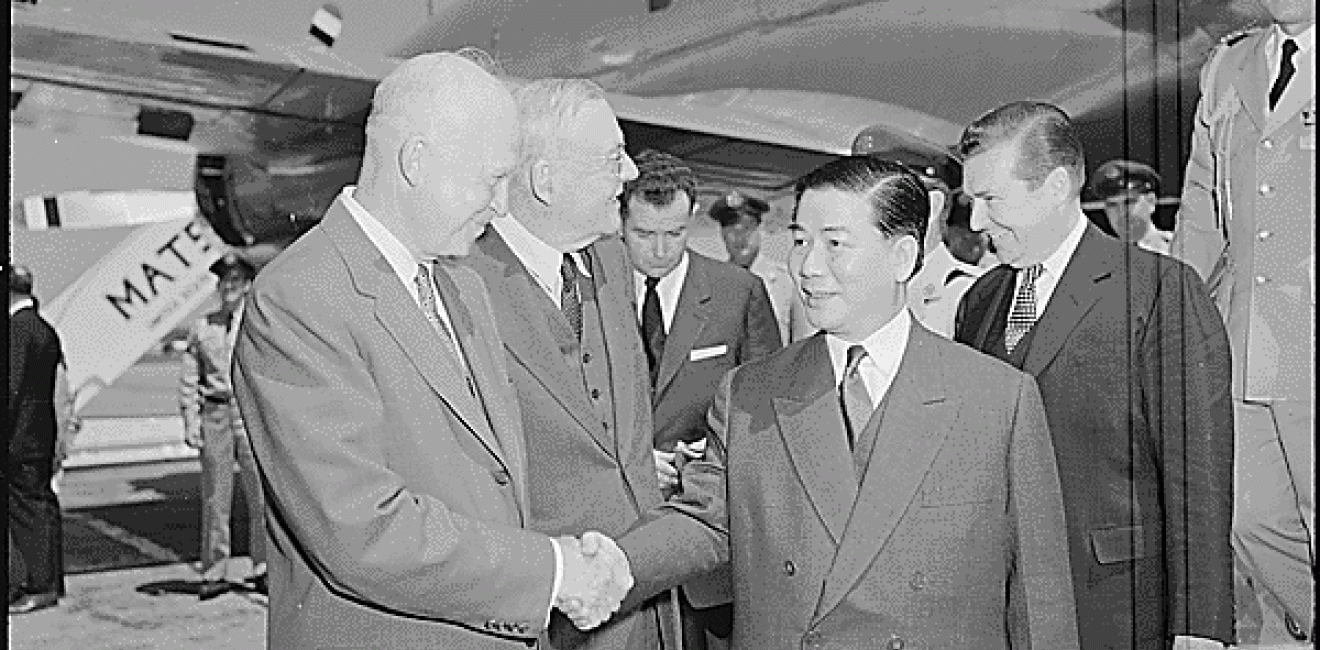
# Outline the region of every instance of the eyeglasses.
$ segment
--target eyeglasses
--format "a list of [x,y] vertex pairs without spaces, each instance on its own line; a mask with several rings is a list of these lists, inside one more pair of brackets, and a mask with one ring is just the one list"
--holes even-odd
[[612,166],[614,175],[621,176],[628,156],[624,149],[618,148],[610,154],[606,156],[585,157],[587,158],[569,156],[565,157],[566,160],[583,161],[590,161],[594,162],[603,160]]

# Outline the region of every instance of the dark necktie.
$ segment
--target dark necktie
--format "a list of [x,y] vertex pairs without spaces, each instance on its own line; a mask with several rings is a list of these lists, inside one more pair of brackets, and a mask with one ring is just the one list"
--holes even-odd
[[661,307],[657,289],[659,278],[647,277],[645,281],[645,293],[642,314],[642,334],[653,387],[657,378],[658,369],[662,358],[666,337]]
[[1022,275],[1022,281],[1016,292],[1008,318],[1005,333],[1005,345],[1008,352],[1012,353],[1017,345],[1034,324],[1037,317],[1035,284],[1043,270],[1043,265],[1036,264],[1021,271]]
[[570,254],[564,253],[562,260],[560,270],[562,282],[560,307],[579,342],[581,340],[583,325],[582,307],[578,283],[578,270]]
[[1283,44],[1281,62],[1279,73],[1270,90],[1269,97],[1269,103],[1270,111],[1274,109],[1295,72],[1292,56],[1297,52],[1298,47],[1294,39],[1286,39]]
[[864,429],[874,408],[871,398],[859,371],[860,363],[868,356],[863,345],[852,345],[847,351],[845,371],[839,388],[841,405],[843,410],[850,450],[855,449],[856,441]]

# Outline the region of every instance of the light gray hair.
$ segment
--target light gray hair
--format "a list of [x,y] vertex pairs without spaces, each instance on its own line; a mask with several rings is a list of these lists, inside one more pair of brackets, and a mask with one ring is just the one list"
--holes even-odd
[[520,151],[520,161],[524,164],[553,152],[557,148],[564,125],[578,114],[584,105],[590,102],[605,99],[604,90],[591,80],[572,78],[547,78],[529,82],[513,93],[522,124],[522,133]]

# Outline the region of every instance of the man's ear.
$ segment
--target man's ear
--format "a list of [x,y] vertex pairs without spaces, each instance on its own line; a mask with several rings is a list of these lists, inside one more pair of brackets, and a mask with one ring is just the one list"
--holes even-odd
[[1046,178],[1044,184],[1050,193],[1057,201],[1062,202],[1072,195],[1073,191],[1073,183],[1071,175],[1068,170],[1061,166],[1053,169]]
[[948,199],[948,192],[939,188],[934,188],[928,191],[929,209],[928,224],[934,225],[938,224]]
[[424,152],[427,145],[424,139],[419,136],[412,136],[405,141],[398,151],[398,162],[400,174],[410,187],[417,187],[421,182]]
[[530,186],[534,197],[543,204],[551,203],[555,190],[553,177],[549,163],[544,160],[538,160],[528,168]]
[[907,282],[915,275],[920,247],[915,237],[911,235],[902,235],[893,245],[894,254],[892,258],[894,276],[902,282]]

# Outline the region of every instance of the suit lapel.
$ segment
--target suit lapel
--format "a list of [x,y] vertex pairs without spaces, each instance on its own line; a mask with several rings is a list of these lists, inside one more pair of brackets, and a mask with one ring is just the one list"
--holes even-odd
[[[1264,130],[1267,121],[1266,115],[1269,88],[1274,79],[1269,79],[1269,70],[1267,62],[1268,39],[1269,29],[1261,33],[1251,51],[1240,63],[1233,83],[1237,88],[1239,99],[1250,118],[1255,124],[1258,130]],[[1293,81],[1297,80],[1296,74]]]
[[1010,267],[1003,265],[988,272],[986,280],[987,286],[985,293],[987,297],[981,304],[971,307],[981,311],[968,313],[969,321],[975,324],[976,329],[971,343],[975,349],[985,351],[989,350],[989,337],[995,325],[994,321],[1000,313],[1004,302],[1012,299],[1015,275]]
[[1088,223],[1072,259],[1068,262],[1042,315],[1033,328],[1032,339],[1027,351],[1023,369],[1034,376],[1039,376],[1060,351],[1068,337],[1103,294],[1096,285],[1112,276],[1114,262],[1123,263],[1123,244],[1110,240],[1093,225]]
[[708,309],[711,298],[710,286],[705,266],[696,255],[689,253],[689,267],[676,307],[670,334],[666,340],[654,394],[658,397],[673,380],[699,338],[708,318]]
[[810,502],[836,544],[843,540],[848,518],[857,493],[857,484],[853,458],[847,446],[846,434],[835,388],[833,371],[824,334],[817,334],[801,348],[796,358],[791,361],[797,372],[789,373],[794,379],[794,385],[788,388],[794,397],[777,397],[772,399],[780,432],[793,468]]
[[483,409],[470,392],[464,377],[464,371],[450,346],[446,346],[417,304],[405,289],[388,263],[343,206],[340,199],[322,221],[322,227],[345,261],[356,288],[362,294],[373,298],[375,316],[382,326],[397,342],[416,370],[431,388],[481,441],[492,455],[503,464],[504,458],[498,441],[493,435]]
[[850,513],[843,538],[824,586],[816,614],[822,618],[836,607],[862,576],[885,544],[912,502],[924,477],[943,444],[956,411],[952,402],[947,400],[943,370],[947,366],[935,346],[935,336],[914,322],[908,344],[889,392],[889,402],[879,426],[876,444]]
[[607,449],[613,444],[618,458],[632,458],[630,444],[644,444],[649,450],[653,442],[649,416],[645,425],[633,422],[639,412],[649,415],[651,407],[645,387],[648,382],[635,304],[635,287],[630,266],[626,261],[621,242],[613,238],[602,238],[588,248],[594,286],[606,353],[609,358],[614,421],[612,444],[609,438],[611,434],[596,427],[588,429],[595,435],[606,436],[598,439]]
[[[594,411],[585,394],[581,371],[566,364],[542,311],[534,306],[550,299],[495,230],[489,226],[476,245],[485,256],[487,289],[497,297],[494,308],[502,330],[507,330],[509,335],[501,337],[507,350],[579,424],[601,442],[595,433],[600,428],[592,415]],[[602,443],[608,452],[612,446]],[[473,264],[484,264],[474,259]]]

